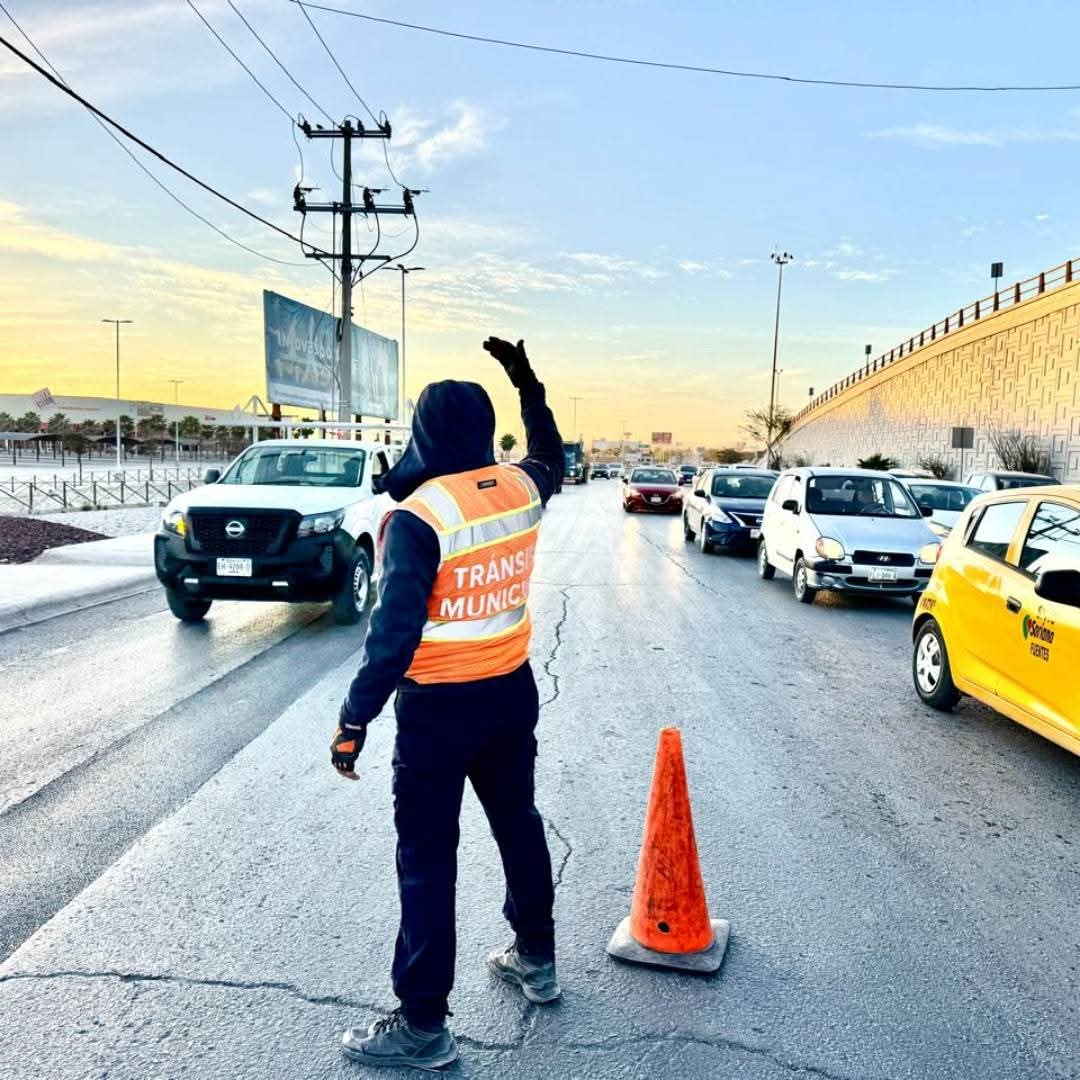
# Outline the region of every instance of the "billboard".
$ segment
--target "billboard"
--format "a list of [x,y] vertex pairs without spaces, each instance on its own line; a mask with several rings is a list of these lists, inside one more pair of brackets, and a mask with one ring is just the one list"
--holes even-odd
[[[271,402],[331,411],[338,409],[340,394],[337,376],[339,348],[337,338],[338,320],[329,314],[269,291],[264,291],[264,328],[268,398]],[[351,413],[386,419],[398,417],[398,343],[354,325],[352,329],[352,368]]]
[[651,444],[656,445],[672,445],[672,432],[652,432]]

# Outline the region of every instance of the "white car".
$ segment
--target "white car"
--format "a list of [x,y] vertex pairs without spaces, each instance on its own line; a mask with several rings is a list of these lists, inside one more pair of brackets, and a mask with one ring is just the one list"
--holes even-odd
[[375,494],[372,481],[389,470],[388,448],[378,443],[322,439],[260,441],[241,453],[222,474],[209,469],[205,485],[176,497],[166,506],[155,542],[155,569],[173,613],[184,622],[202,620],[215,599],[331,601],[336,621],[347,624],[359,621],[367,605],[371,591],[378,526],[391,504],[388,496]]
[[765,505],[758,554],[759,577],[770,580],[778,569],[792,577],[795,596],[802,603],[812,603],[819,591],[826,590],[905,596],[917,600],[928,583],[940,551],[940,542],[923,519],[931,512],[920,508],[903,483],[885,472],[832,468],[798,468],[781,473]]
[[932,510],[928,522],[932,531],[942,539],[947,537],[973,498],[980,494],[978,489],[954,481],[920,477],[904,479],[904,482],[920,507],[928,507]]

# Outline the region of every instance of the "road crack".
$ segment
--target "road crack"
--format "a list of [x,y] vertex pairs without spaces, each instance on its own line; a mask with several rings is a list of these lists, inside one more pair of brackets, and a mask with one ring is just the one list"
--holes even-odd
[[563,643],[563,630],[568,617],[569,601],[569,587],[564,587],[559,591],[562,598],[561,611],[554,628],[554,642],[549,654],[543,664],[543,670],[552,682],[552,695],[540,703],[541,710],[558,699],[560,695],[560,676],[552,668],[557,659]]

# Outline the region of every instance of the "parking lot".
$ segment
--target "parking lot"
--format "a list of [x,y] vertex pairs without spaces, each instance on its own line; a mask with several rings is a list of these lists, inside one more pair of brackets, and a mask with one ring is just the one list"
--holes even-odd
[[[684,539],[680,517],[623,514],[618,481],[599,480],[556,497],[544,521],[533,591],[533,662],[542,690],[538,803],[546,819],[557,882],[557,924],[564,1003],[541,1011],[489,980],[482,957],[505,938],[496,852],[474,798],[467,796],[459,857],[458,982],[451,1004],[464,1055],[452,1076],[967,1078],[1010,1080],[1077,1077],[1076,1012],[1080,994],[1080,759],[969,700],[947,715],[923,707],[911,686],[911,601],[820,595],[812,606],[796,603],[789,580],[759,581],[753,556],[706,555]],[[217,603],[204,627],[177,624],[156,592],[0,636],[0,665],[10,710],[0,733],[0,957],[0,1077],[349,1076],[360,1072],[337,1053],[336,1032],[393,1006],[387,971],[396,928],[389,716],[373,726],[356,785],[341,782],[328,765],[326,747],[364,628],[334,626],[322,607]],[[603,953],[612,930],[628,911],[658,728],[681,726],[711,914],[732,921],[732,943],[719,976],[706,978],[621,966]]]

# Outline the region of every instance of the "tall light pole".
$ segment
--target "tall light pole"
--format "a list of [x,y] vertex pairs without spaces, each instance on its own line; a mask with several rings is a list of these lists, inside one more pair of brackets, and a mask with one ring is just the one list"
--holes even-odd
[[407,274],[425,270],[424,266],[415,266],[407,267],[399,263],[393,266],[382,266],[381,270],[400,272],[401,276],[401,360],[400,364],[401,376],[400,380],[401,384],[400,390],[401,398],[399,419],[404,424],[407,398],[405,385],[406,373],[406,334],[405,279]]
[[106,319],[100,320],[104,323],[115,325],[116,357],[116,388],[117,408],[116,431],[116,463],[118,471],[122,466],[121,447],[121,428],[120,419],[121,415],[120,390],[120,325],[131,324],[134,320],[126,319]]
[[180,462],[180,448],[179,425],[180,422],[178,409],[179,401],[179,386],[186,380],[180,379],[170,379],[168,380],[174,387],[174,404],[176,408],[175,425],[175,440],[176,460],[178,467]]
[[774,330],[774,345],[773,350],[767,435],[767,464],[772,467],[774,460],[774,444],[776,387],[777,377],[778,341],[783,273],[784,267],[795,258],[791,253],[785,251],[771,253],[771,259],[778,267],[778,283]]
[[579,435],[577,428],[577,405],[579,401],[584,400],[584,398],[579,396],[570,396],[570,399],[573,403],[573,433],[575,441]]

